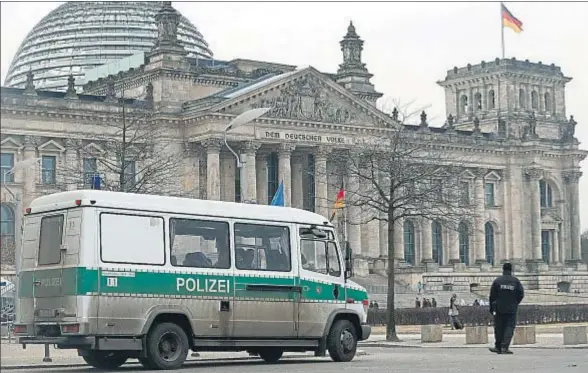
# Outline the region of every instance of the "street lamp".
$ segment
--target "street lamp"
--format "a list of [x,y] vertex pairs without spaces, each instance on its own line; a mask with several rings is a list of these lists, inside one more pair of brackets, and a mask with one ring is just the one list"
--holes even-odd
[[[7,186],[6,181],[3,182],[5,190],[12,196],[14,203],[15,243],[16,278],[15,285],[16,295],[18,298],[19,290],[20,260],[22,242],[22,213],[23,209],[22,204],[22,198],[20,192],[15,193]],[[31,158],[20,162],[16,162],[11,169],[4,174],[4,180],[6,180],[6,176],[10,175],[14,175],[16,171],[29,168],[37,164],[42,158]],[[15,314],[17,313],[18,301],[14,302]]]
[[229,145],[227,141],[227,133],[237,127],[248,123],[262,116],[272,108],[256,108],[244,112],[233,119],[225,129],[224,134],[224,142],[226,146],[236,158],[237,165],[240,175],[240,184],[241,200],[243,203],[252,202],[245,199],[247,195],[247,185],[244,164],[245,166],[246,160],[244,154],[238,155]]

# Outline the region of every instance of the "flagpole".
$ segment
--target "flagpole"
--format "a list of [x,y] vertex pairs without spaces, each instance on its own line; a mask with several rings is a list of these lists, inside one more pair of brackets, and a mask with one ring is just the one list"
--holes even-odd
[[501,35],[501,45],[502,55],[502,59],[505,59],[505,48],[504,31],[503,16],[502,14],[503,4],[501,1],[500,6],[500,15]]

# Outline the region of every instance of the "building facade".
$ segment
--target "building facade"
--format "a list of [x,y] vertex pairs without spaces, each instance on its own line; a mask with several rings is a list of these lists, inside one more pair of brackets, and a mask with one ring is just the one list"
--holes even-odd
[[[327,217],[342,181],[331,171],[339,152],[362,146],[363,139],[383,136],[397,126],[406,126],[436,151],[470,160],[462,176],[469,205],[477,212],[475,220],[464,220],[457,230],[444,227],[441,222],[418,219],[404,221],[394,226],[399,282],[412,283],[422,280],[432,289],[468,287],[473,283],[487,286],[505,260],[513,262],[525,282],[536,288],[553,288],[565,281],[580,289],[588,289],[588,270],[581,262],[579,204],[580,163],[587,155],[574,136],[575,121],[565,112],[565,84],[570,81],[557,66],[505,59],[452,69],[438,84],[445,89],[448,119],[442,127],[429,126],[424,117],[418,126],[409,126],[375,108],[380,95],[370,81],[371,75],[362,59],[363,42],[351,23],[341,43],[343,59],[336,73],[323,73],[311,67],[301,69],[283,64],[238,59],[205,64],[189,55],[176,36],[180,15],[166,1],[157,16],[159,35],[143,66],[85,84],[81,95],[76,92],[73,75],[69,80],[66,93],[35,89],[33,74],[29,72],[25,88],[2,88],[2,178],[12,193],[2,189],[2,247],[9,247],[15,231],[13,194],[22,195],[25,206],[38,195],[89,186],[87,174],[98,173],[108,178],[108,169],[98,169],[96,159],[106,147],[99,137],[106,130],[105,123],[121,116],[121,109],[128,118],[152,122],[162,129],[156,143],[166,145],[157,151],[176,154],[180,163],[173,183],[159,193],[195,198],[269,204],[281,181],[285,184],[285,205],[314,211]],[[386,274],[388,225],[375,221],[359,224],[337,221],[338,229],[347,224],[347,238],[356,253],[356,275]],[[266,115],[226,133],[230,121],[244,111],[261,107],[272,108]],[[40,158],[38,165],[6,174],[16,162],[31,158]],[[128,167],[130,179],[140,179],[142,161]],[[244,156],[244,171],[240,174],[232,148]],[[362,207],[348,206],[348,217],[362,214]],[[66,177],[66,170],[78,169],[79,181]],[[245,195],[241,195],[241,177],[246,178]],[[9,259],[12,254],[3,248],[3,256]],[[347,185],[359,182],[346,179]]]

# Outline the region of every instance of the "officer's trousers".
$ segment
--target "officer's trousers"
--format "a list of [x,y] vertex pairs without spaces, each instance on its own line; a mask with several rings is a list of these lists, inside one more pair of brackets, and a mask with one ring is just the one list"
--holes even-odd
[[505,350],[509,348],[514,332],[516,325],[516,314],[501,314],[497,313],[494,317],[495,348]]

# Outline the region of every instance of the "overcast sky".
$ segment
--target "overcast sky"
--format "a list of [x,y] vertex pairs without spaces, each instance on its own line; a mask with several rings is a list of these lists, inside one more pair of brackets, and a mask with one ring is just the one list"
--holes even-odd
[[[443,89],[434,83],[443,79],[447,70],[453,67],[493,60],[500,55],[500,3],[467,2],[433,3],[404,2],[400,3],[336,3],[332,2],[282,3],[242,2],[238,3],[188,2],[175,1],[172,5],[200,29],[217,59],[245,58],[304,66],[311,65],[323,72],[335,72],[342,59],[339,43],[351,19],[355,23],[357,32],[365,42],[363,59],[371,73],[377,90],[388,96],[406,101],[416,100],[415,105],[432,105],[428,111],[433,125],[441,125],[445,116]],[[523,33],[517,34],[505,28],[506,56],[561,66],[564,74],[574,79],[568,84],[566,93],[567,113],[574,115],[578,123],[576,135],[588,150],[588,3],[505,3],[510,11],[523,22]],[[56,2],[1,2],[1,72],[3,81],[13,56],[24,37],[47,13],[62,3]],[[583,162],[584,175],[580,184],[582,228],[588,228],[588,160]]]

